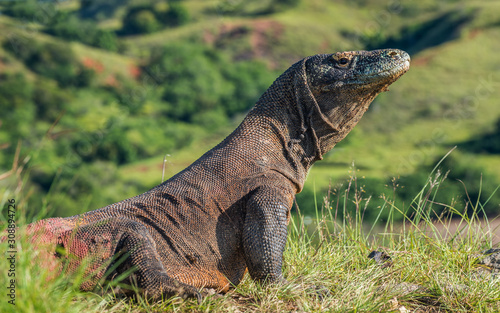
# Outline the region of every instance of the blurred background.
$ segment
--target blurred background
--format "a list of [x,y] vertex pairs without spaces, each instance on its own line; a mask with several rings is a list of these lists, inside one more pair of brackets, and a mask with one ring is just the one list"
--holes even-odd
[[[397,48],[410,52],[412,59],[410,71],[377,99],[351,134],[314,167],[297,202],[302,213],[314,214],[316,208],[333,209],[344,203],[348,210],[364,210],[365,221],[389,218],[383,209],[393,204],[411,215],[411,202],[427,182],[440,181],[438,192],[432,194],[432,209],[438,214],[448,211],[467,212],[475,205],[484,214],[495,217],[500,210],[500,124],[500,1],[431,0],[417,1],[383,0],[254,0],[177,0],[85,0],[45,1],[0,1],[0,188],[2,209],[8,198],[15,198],[19,209],[28,216],[28,221],[41,216],[68,216],[95,209],[146,191],[161,182],[163,158],[166,154],[165,179],[181,170],[230,133],[276,77],[293,63],[308,55],[346,50]],[[430,174],[439,161],[456,145],[455,150]],[[397,220],[403,216],[393,212],[391,218]]]

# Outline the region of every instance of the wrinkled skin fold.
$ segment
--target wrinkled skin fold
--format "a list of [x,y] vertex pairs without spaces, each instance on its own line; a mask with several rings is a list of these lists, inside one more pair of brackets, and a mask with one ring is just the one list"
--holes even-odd
[[239,283],[247,270],[254,280],[269,283],[285,282],[281,269],[287,234],[287,226],[294,197],[302,189],[308,172],[312,165],[344,138],[358,122],[374,98],[409,69],[409,55],[402,50],[388,49],[371,51],[354,51],[312,56],[295,63],[277,79],[261,97],[236,130],[187,168],[163,183],[142,194],[85,214],[64,218],[51,218],[29,225],[28,230],[34,244],[44,250],[39,264],[61,272],[63,264],[53,261],[62,258],[67,264],[66,271],[74,271],[80,264],[85,264],[85,279],[80,287],[84,290],[91,290],[103,279],[111,280],[129,270],[135,271],[123,283],[136,284],[146,297],[156,298],[176,296],[201,299],[199,288],[214,288],[222,292]]

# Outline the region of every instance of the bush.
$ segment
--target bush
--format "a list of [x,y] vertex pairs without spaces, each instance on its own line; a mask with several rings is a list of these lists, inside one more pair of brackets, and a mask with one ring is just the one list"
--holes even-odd
[[123,20],[123,24],[122,33],[127,34],[132,34],[151,33],[160,29],[162,25],[158,21],[152,7],[132,7],[125,16]]
[[275,0],[273,1],[272,1],[269,7],[269,12],[271,13],[283,11],[297,6],[300,4],[301,0]]
[[38,42],[39,41],[34,41],[29,38],[20,36],[10,36],[9,39],[3,42],[3,47],[18,59],[22,61],[27,67],[31,68],[38,60],[37,56],[41,53],[43,49],[43,45]]
[[62,87],[71,86],[78,73],[78,65],[75,57],[71,50],[69,50],[67,45],[60,44],[48,43],[43,46],[41,50],[32,57],[32,60],[29,65],[36,72],[44,76],[55,79]]
[[211,11],[214,13],[228,15],[251,16],[256,16],[270,14],[283,11],[289,9],[293,8],[297,6],[301,3],[301,0],[278,0],[268,1],[270,0],[246,1],[222,0],[223,1],[218,1],[217,5]]
[[79,41],[85,44],[117,52],[118,44],[115,33],[107,30],[99,29],[94,21],[83,21],[79,19],[77,15],[65,11],[57,10],[50,1],[44,1],[29,0],[25,1],[8,1],[4,4],[5,8],[4,14],[41,23],[47,33],[66,39]]
[[118,44],[116,36],[112,31],[100,29],[96,26],[95,22],[91,21],[80,20],[76,15],[73,15],[66,12],[58,12],[51,21],[51,22],[47,27],[46,32],[55,36],[70,40],[78,41],[82,43],[112,51],[118,51]]
[[96,20],[112,17],[118,9],[120,9],[124,4],[128,4],[131,0],[80,0],[80,8],[78,13],[81,18],[98,19]]
[[8,112],[19,109],[26,103],[30,100],[32,91],[32,87],[30,83],[25,78],[24,74],[20,73],[0,73],[0,115],[2,118],[5,117]]
[[33,71],[43,76],[56,80],[61,87],[75,86],[82,87],[89,86],[94,77],[94,71],[86,68],[77,61],[76,57],[71,49],[68,45],[57,43],[46,43],[42,44],[35,41],[29,41],[26,39],[16,38],[15,40],[7,41],[3,44],[5,48],[13,53],[16,57],[20,59]]
[[439,45],[451,40],[455,39],[460,36],[460,31],[464,26],[468,22],[473,18],[474,12],[469,12],[459,9],[446,12],[428,20],[405,26],[395,35],[390,37],[385,36],[383,33],[367,34],[364,43],[367,50],[393,47],[397,47],[406,51],[411,54],[415,54],[427,48]]
[[44,79],[38,79],[34,87],[33,96],[33,101],[36,105],[37,119],[48,121],[50,123],[54,122],[61,114],[67,105],[71,103],[72,97],[69,92],[62,90],[52,81]]
[[220,112],[229,117],[249,109],[274,79],[275,74],[271,72],[261,63],[253,61],[244,61],[233,64],[227,56],[205,46],[194,44],[173,44],[154,52],[147,66],[143,69],[143,73],[149,73],[154,72],[155,80],[165,88],[162,99],[167,103],[165,111],[165,115],[173,119],[192,122],[194,115],[213,110]]
[[93,38],[91,45],[104,49],[111,51],[118,51],[120,47],[120,43],[119,43],[115,33],[108,30],[96,29],[96,30],[92,38]]
[[164,13],[162,23],[163,21],[163,24],[170,27],[174,27],[183,25],[188,23],[190,19],[189,13],[185,7],[178,3],[174,3],[176,2],[170,4],[169,9]]
[[0,133],[6,133],[12,148],[8,151],[2,151],[2,153],[7,153],[12,152],[15,147],[17,140],[29,137],[31,133],[31,128],[35,114],[35,107],[31,99],[33,91],[33,86],[25,77],[22,73],[16,73],[12,74],[0,74]]
[[231,97],[226,100],[223,104],[225,110],[230,117],[247,110],[253,106],[260,96],[269,86],[272,82],[276,74],[270,71],[267,68],[265,64],[257,61],[241,61],[243,62],[233,63],[229,66],[225,68],[224,74],[226,79],[234,84],[234,91]]
[[127,128],[123,129],[122,127],[113,127],[110,131],[105,134],[102,141],[97,146],[95,150],[95,159],[106,160],[112,161],[116,164],[124,164],[129,163],[137,159],[137,151],[136,149],[126,137]]
[[3,3],[5,10],[1,13],[11,16],[19,18],[33,18],[36,13],[37,13],[39,9],[38,0],[26,0],[24,1],[7,1]]
[[152,5],[144,5],[131,7],[125,15],[122,22],[123,26],[120,33],[124,35],[130,35],[146,33],[151,33],[165,27],[177,27],[186,24],[190,19],[189,13],[186,8],[179,3],[173,2],[165,12],[159,11]]

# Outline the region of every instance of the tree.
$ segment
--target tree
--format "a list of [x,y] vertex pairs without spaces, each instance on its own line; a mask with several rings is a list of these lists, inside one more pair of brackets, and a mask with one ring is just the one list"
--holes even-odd
[[164,27],[177,27],[186,24],[190,18],[189,13],[186,8],[179,3],[174,2],[169,5],[168,10],[162,11],[157,9],[157,7],[150,5],[145,5],[130,7],[123,20],[123,25],[121,33],[127,35],[131,34],[152,33]]
[[148,5],[143,6],[131,7],[128,11],[123,20],[123,27],[121,33],[124,34],[132,34],[151,33],[160,29],[162,25],[158,20],[155,11],[153,7]]
[[172,27],[180,26],[188,23],[190,19],[189,13],[186,8],[179,3],[170,3],[169,9],[164,13],[163,18],[164,18],[162,22],[167,26]]

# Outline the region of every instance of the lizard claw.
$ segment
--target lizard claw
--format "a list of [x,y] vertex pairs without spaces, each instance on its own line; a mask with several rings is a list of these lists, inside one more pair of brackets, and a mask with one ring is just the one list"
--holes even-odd
[[197,300],[198,305],[200,305],[201,304],[203,299],[201,294],[200,293],[197,289],[193,287],[189,287],[189,288],[184,287],[182,291],[179,292],[179,296],[183,299],[185,300],[186,299],[192,298]]
[[196,290],[196,294],[194,295],[196,298],[198,306],[199,305],[201,305],[203,299],[202,298],[201,294],[197,291]]

